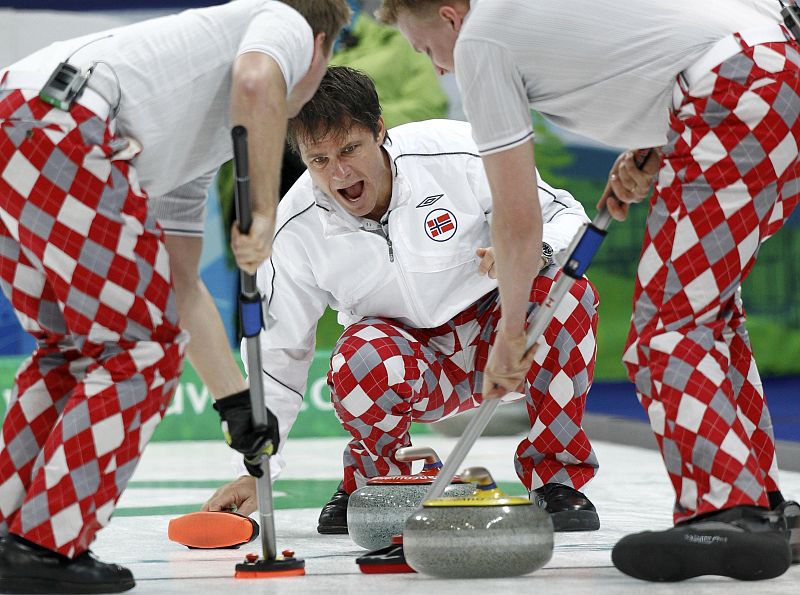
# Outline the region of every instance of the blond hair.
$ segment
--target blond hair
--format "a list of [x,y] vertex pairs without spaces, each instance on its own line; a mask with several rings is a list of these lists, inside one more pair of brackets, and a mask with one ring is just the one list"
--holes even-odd
[[312,29],[315,36],[320,33],[324,33],[326,37],[323,47],[325,51],[329,51],[342,28],[349,23],[352,15],[347,0],[278,0],[293,8],[304,17]]
[[393,25],[397,23],[398,17],[401,12],[408,12],[414,14],[426,13],[433,12],[433,9],[443,5],[448,5],[461,4],[469,8],[470,4],[469,0],[382,0],[381,6],[375,13],[376,18],[380,21],[386,24]]

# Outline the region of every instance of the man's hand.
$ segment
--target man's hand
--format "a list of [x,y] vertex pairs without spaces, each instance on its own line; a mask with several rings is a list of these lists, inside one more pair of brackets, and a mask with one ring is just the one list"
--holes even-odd
[[479,273],[482,275],[486,275],[493,280],[497,278],[496,272],[494,250],[491,246],[486,248],[476,248],[476,255],[481,259],[479,265]]
[[[497,279],[494,250],[491,246],[486,248],[476,248],[476,255],[481,259],[479,265],[479,273],[482,275],[486,275],[492,279]],[[543,258],[540,258],[539,269],[540,270],[545,267],[545,262]]]
[[275,221],[274,217],[254,212],[252,216],[252,224],[247,235],[241,234],[235,222],[231,234],[231,248],[236,260],[238,267],[249,274],[254,275],[259,267],[271,254]]
[[257,501],[256,484],[255,478],[248,476],[243,476],[219,488],[215,492],[202,506],[202,511],[235,511],[243,515],[248,516],[257,509],[258,505]]
[[245,393],[240,393],[233,396],[220,399],[213,404],[214,408],[220,415],[223,434],[227,443],[233,448],[244,455],[246,468],[250,474],[256,477],[261,477],[262,471],[259,463],[261,456],[270,456],[277,451],[279,443],[279,430],[277,418],[267,408],[267,426],[253,427],[252,412],[249,394]]
[[486,367],[484,371],[482,393],[484,399],[501,398],[509,392],[523,392],[519,389],[530,370],[536,348],[534,347],[526,351],[527,339],[525,333],[514,336],[507,335],[501,318],[495,340],[490,352]]
[[605,205],[613,218],[618,221],[625,221],[630,203],[639,203],[647,197],[658,173],[660,162],[660,151],[656,149],[651,152],[647,160],[640,169],[636,164],[635,151],[626,151],[617,158],[610,172],[607,185],[597,205],[598,211]]

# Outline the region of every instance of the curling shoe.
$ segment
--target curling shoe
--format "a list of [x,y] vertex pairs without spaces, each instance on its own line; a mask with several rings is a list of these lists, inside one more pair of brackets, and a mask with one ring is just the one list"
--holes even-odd
[[792,554],[792,564],[800,564],[800,505],[795,501],[784,501],[774,507],[769,514],[775,527],[779,529],[784,528],[788,533],[789,540]]
[[599,518],[594,506],[584,494],[571,487],[557,483],[549,483],[530,492],[530,499],[549,514],[552,521],[555,532],[584,531],[594,531],[599,529],[600,525]]
[[349,494],[344,490],[342,481],[327,504],[323,507],[319,517],[317,531],[321,534],[348,534],[347,519],[347,507],[349,498]]
[[74,559],[70,559],[55,552],[39,546],[14,535],[9,535],[0,539],[0,593],[119,593],[133,588],[135,583],[132,573],[128,569],[115,564],[109,564],[98,561],[89,550],[81,554]]
[[767,509],[751,506],[738,506],[704,515],[679,524],[668,530],[657,532],[648,531],[625,536],[612,549],[612,563],[623,573],[642,580],[661,582],[672,582],[705,575],[719,575],[741,580],[761,580],[781,576],[791,565],[791,552],[785,522],[775,522]]

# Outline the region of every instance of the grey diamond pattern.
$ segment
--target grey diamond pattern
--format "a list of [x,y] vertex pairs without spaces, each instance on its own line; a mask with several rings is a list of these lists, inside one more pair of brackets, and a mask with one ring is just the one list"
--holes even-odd
[[107,278],[114,257],[114,253],[95,242],[87,238],[83,244],[78,260],[80,264],[100,277]]
[[41,448],[37,443],[34,434],[29,426],[25,426],[19,432],[11,441],[6,444],[6,450],[13,462],[16,469],[19,469],[37,456]]
[[748,173],[756,166],[761,163],[766,156],[765,152],[757,138],[752,133],[748,133],[745,137],[742,138],[738,144],[729,151],[730,157],[736,166],[742,176],[744,176]]
[[55,221],[53,217],[41,210],[32,203],[28,201],[23,208],[19,218],[20,224],[28,229],[40,238],[46,239],[50,237],[50,234]]
[[121,411],[125,411],[134,406],[140,403],[146,398],[147,392],[147,387],[144,378],[140,375],[135,375],[124,382],[116,384],[116,388]]
[[679,391],[684,391],[686,385],[694,370],[691,365],[677,358],[670,356],[664,374],[664,384]]
[[51,516],[48,503],[47,493],[42,493],[27,501],[22,507],[20,513],[23,532],[29,532],[43,523],[49,520]]
[[63,437],[64,441],[69,439],[88,429],[91,425],[90,419],[88,411],[88,406],[86,402],[81,402],[64,414],[62,423],[63,431]]
[[57,302],[46,300],[40,300],[38,312],[38,322],[51,332],[59,334],[66,334],[66,325],[61,308]]
[[98,300],[82,292],[72,285],[68,292],[66,303],[67,306],[87,317],[93,321],[100,305]]
[[711,231],[700,240],[709,263],[713,265],[730,253],[736,248],[736,243],[726,222],[723,222]]
[[785,124],[789,127],[796,121],[800,115],[800,99],[794,91],[787,85],[783,83],[774,103],[773,107],[783,120]]
[[760,497],[763,492],[763,487],[753,476],[746,467],[743,467],[733,485],[738,489],[748,495],[751,499],[756,500]]
[[106,128],[106,124],[98,118],[94,117],[85,121],[78,125],[84,144],[89,146],[102,144],[104,139],[104,132]]
[[65,192],[68,192],[78,171],[78,166],[70,160],[67,157],[61,150],[56,147],[52,151],[47,161],[44,165],[41,171],[42,175]]
[[82,500],[96,493],[99,487],[100,481],[100,471],[96,460],[92,460],[77,469],[70,470],[70,477],[78,500]]
[[702,437],[698,436],[695,441],[692,456],[692,464],[708,473],[710,473],[714,463],[714,460],[719,449],[715,444],[707,440]]
[[753,65],[752,59],[743,54],[738,54],[721,63],[719,70],[719,75],[726,79],[742,83],[745,83],[752,69]]
[[549,428],[561,445],[565,447],[573,440],[580,430],[565,412],[561,411],[554,419]]

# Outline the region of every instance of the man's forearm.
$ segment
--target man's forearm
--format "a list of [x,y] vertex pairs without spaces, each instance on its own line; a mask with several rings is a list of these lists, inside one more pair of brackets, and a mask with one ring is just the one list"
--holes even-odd
[[524,328],[532,283],[541,265],[542,219],[537,190],[532,142],[513,149],[484,157],[483,161],[489,180],[493,200],[492,243],[495,250],[496,264],[504,324],[507,333],[511,336],[521,334]]
[[242,125],[248,129],[249,174],[251,181],[251,198],[253,212],[273,218],[277,204],[281,161],[284,148],[287,120],[286,97],[286,84],[277,63],[268,55],[251,51],[239,57],[234,65],[231,105],[231,125]]

